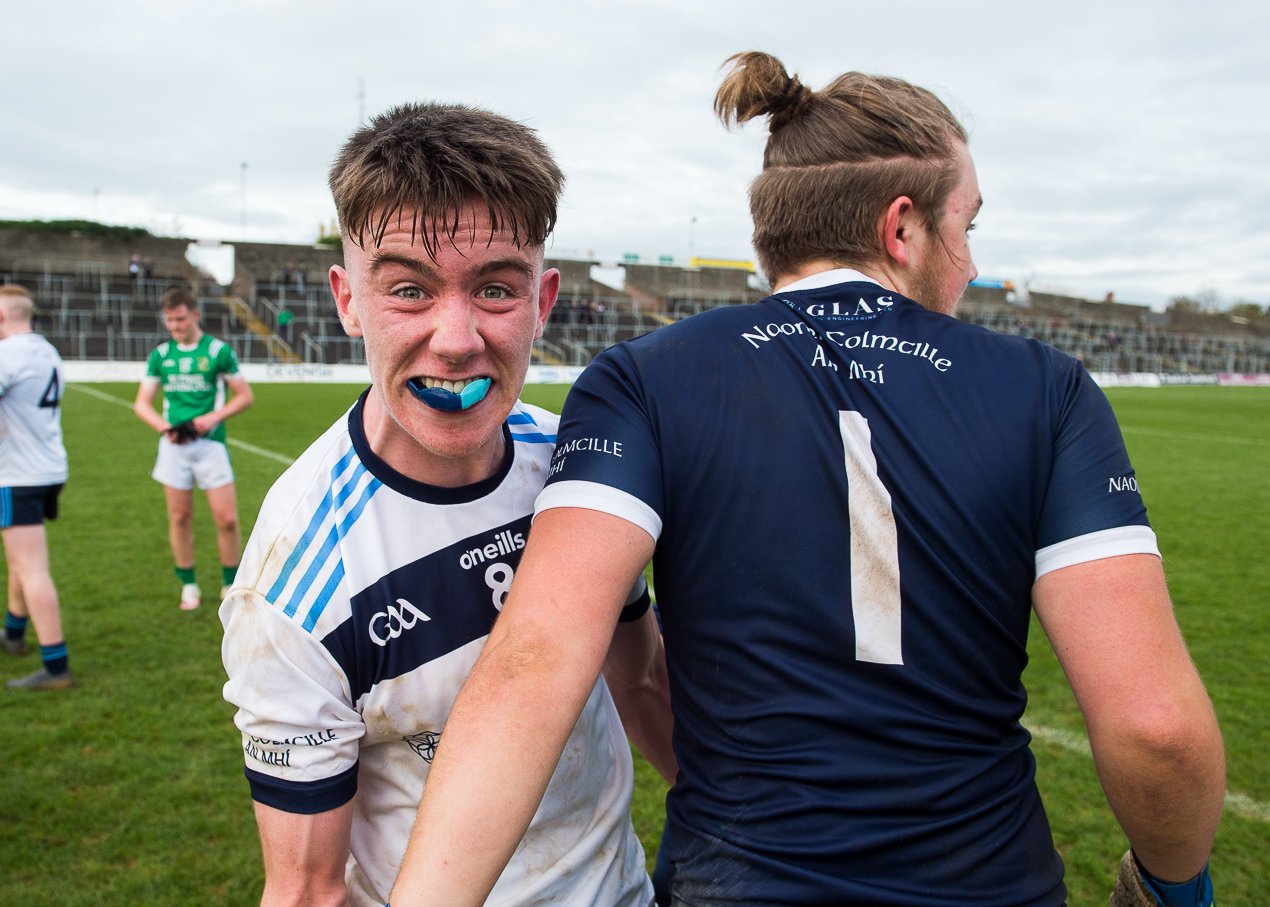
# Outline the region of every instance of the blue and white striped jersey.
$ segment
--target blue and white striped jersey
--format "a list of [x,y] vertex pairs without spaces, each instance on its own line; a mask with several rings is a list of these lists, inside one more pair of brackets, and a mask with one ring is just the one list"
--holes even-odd
[[668,799],[676,895],[693,904],[1056,905],[1064,902],[1062,871],[1036,787],[1028,733],[1020,724],[1032,587],[1038,575],[1074,563],[1126,553],[1159,553],[1116,422],[1107,401],[1076,361],[1039,342],[995,334],[927,310],[853,272],[831,272],[754,305],[719,308],[611,348],[593,362],[569,393],[549,481],[536,507],[588,507],[629,519],[656,539],[655,584],[665,634],[680,776]]
[[[221,609],[227,700],[235,704],[253,799],[283,811],[316,814],[353,800],[352,852],[347,877],[353,904],[383,905],[398,870],[432,759],[451,707],[502,606],[529,529],[533,502],[547,474],[557,423],[554,413],[518,402],[506,421],[507,454],[496,475],[463,489],[426,486],[395,471],[371,451],[361,426],[363,398],[305,452],[268,493],[242,559],[236,585]],[[632,775],[629,750],[611,698],[601,680],[593,690],[530,829],[491,895],[490,905],[539,904],[646,906],[652,896],[641,847],[629,821]]]

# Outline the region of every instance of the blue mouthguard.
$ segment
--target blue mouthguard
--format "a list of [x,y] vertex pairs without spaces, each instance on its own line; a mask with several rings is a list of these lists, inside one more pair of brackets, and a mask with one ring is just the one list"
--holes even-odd
[[444,411],[459,411],[467,409],[484,399],[491,385],[490,378],[479,378],[467,384],[459,394],[437,387],[427,388],[418,383],[416,378],[408,381],[408,386],[413,395],[431,408]]

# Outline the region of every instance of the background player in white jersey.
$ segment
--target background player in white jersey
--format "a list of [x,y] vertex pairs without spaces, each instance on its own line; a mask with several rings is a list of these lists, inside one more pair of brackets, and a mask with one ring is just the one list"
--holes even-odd
[[61,402],[64,387],[61,358],[49,342],[32,330],[33,302],[25,288],[15,285],[0,286],[0,529],[8,570],[8,604],[4,625],[4,650],[10,655],[26,655],[25,631],[28,620],[34,623],[43,664],[38,672],[6,683],[11,688],[37,690],[65,688],[73,684],[61,622],[58,596],[50,571],[44,520],[57,517],[58,497],[69,473],[60,422]]
[[[221,570],[221,598],[235,578],[241,547],[234,478],[226,443],[225,421],[248,408],[254,400],[247,380],[239,371],[236,356],[228,344],[203,332],[194,294],[183,288],[172,288],[164,294],[161,303],[165,325],[172,338],[152,351],[134,403],[135,415],[160,434],[158,453],[152,477],[164,486],[170,543],[181,588],[179,605],[182,610],[195,610],[202,602],[196,575],[193,524],[193,490],[196,485],[205,492],[216,531]],[[163,412],[157,413],[153,404],[160,388],[163,392]],[[233,394],[226,400],[225,387]]]
[[[501,116],[462,106],[411,104],[391,109],[351,136],[332,167],[330,183],[341,225],[345,264],[329,274],[339,315],[348,334],[363,337],[373,386],[280,478],[263,503],[234,588],[222,607],[227,699],[236,706],[265,862],[264,904],[383,904],[392,885],[450,706],[498,614],[528,533],[533,501],[548,472],[557,418],[518,400],[532,352],[557,295],[559,273],[544,269],[543,245],[554,225],[563,176],[534,132]],[[542,805],[487,903],[647,907],[653,894],[628,814],[633,778],[629,751],[608,689],[593,680]],[[651,657],[660,641],[641,579],[614,646],[637,660]]]
[[1037,342],[992,333],[949,317],[975,271],[967,238],[982,201],[962,126],[932,93],[897,79],[849,73],[813,92],[768,54],[739,55],[715,101],[724,122],[771,116],[763,171],[750,189],[756,252],[776,291],[758,305],[722,307],[611,348],[591,364],[567,397],[554,461],[525,556],[502,617],[459,699],[432,772],[394,904],[476,905],[533,810],[545,774],[601,661],[625,585],[653,553],[670,679],[679,777],[668,798],[674,905],[1063,905],[1062,872],[1034,780],[1021,678],[1032,609],[1049,635],[1082,710],[1103,789],[1133,848],[1121,871],[1145,879],[1159,904],[1212,904],[1207,862],[1223,799],[1223,747],[1213,711],[1175,622],[1154,537],[1110,406],[1077,361]]

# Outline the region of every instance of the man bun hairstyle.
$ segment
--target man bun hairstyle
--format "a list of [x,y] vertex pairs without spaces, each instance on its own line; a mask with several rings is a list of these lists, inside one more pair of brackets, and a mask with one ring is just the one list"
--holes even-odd
[[331,167],[329,183],[343,237],[361,247],[380,244],[387,230],[411,212],[411,238],[418,237],[430,257],[435,258],[440,240],[455,240],[460,210],[468,204],[485,210],[494,231],[507,231],[518,246],[542,246],[554,228],[564,177],[550,152],[529,127],[482,109],[456,104],[410,103],[397,106],[375,117],[348,139]]
[[956,144],[967,142],[965,130],[945,105],[931,92],[897,78],[847,72],[819,91],[808,88],[773,55],[754,51],[733,55],[723,65],[730,68],[716,94],[714,110],[725,125],[731,127],[767,115],[771,132],[764,151],[763,170],[750,186],[750,206],[754,225],[753,244],[764,273],[771,279],[792,273],[802,264],[819,259],[858,265],[875,261],[882,252],[877,220],[895,198],[908,195],[929,226],[935,227],[948,196],[957,183]]
[[774,133],[787,124],[802,111],[814,93],[799,80],[796,74],[791,76],[780,61],[768,54],[757,52],[735,54],[725,62],[735,64],[734,72],[725,79],[716,96],[715,111],[727,126],[734,126],[764,115],[770,116],[770,130]]

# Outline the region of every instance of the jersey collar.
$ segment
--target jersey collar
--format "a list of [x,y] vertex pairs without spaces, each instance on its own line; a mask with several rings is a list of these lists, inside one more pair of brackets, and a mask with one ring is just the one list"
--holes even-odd
[[506,420],[501,427],[504,441],[504,457],[494,474],[476,483],[458,487],[446,487],[427,484],[403,475],[374,453],[365,432],[363,421],[363,408],[371,388],[367,388],[348,413],[347,424],[353,447],[360,461],[375,478],[398,493],[422,502],[436,504],[460,504],[478,500],[496,490],[510,473],[515,457],[514,443]]
[[773,293],[780,293],[816,289],[844,283],[856,283],[863,282],[881,286],[875,279],[853,269],[845,268],[837,268],[814,274],[791,283],[773,289]]

